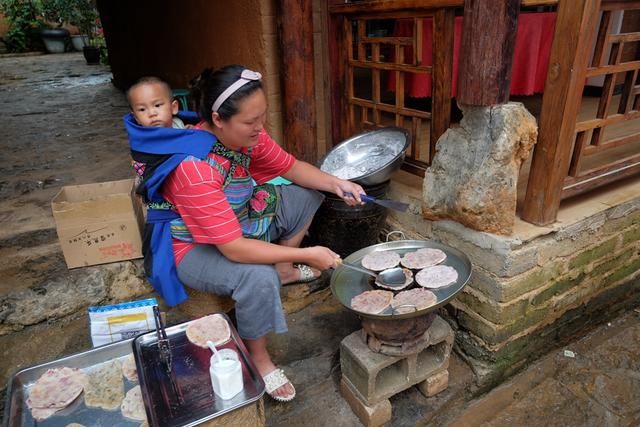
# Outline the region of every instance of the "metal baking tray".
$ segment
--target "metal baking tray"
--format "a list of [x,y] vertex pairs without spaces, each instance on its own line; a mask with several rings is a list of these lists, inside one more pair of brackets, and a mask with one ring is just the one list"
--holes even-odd
[[[382,243],[366,247],[351,254],[343,260],[347,263],[360,265],[363,257],[368,254],[377,251],[393,251],[403,256],[407,253],[423,248],[434,248],[442,250],[447,256],[446,260],[441,264],[453,267],[458,272],[458,278],[455,283],[445,287],[430,290],[437,296],[437,303],[427,308],[407,313],[399,314],[395,313],[389,308],[378,314],[363,313],[352,309],[350,303],[352,298],[366,291],[377,289],[372,284],[373,280],[367,275],[339,265],[332,275],[330,282],[331,289],[333,293],[343,306],[362,317],[382,320],[411,318],[424,315],[435,310],[449,302],[462,290],[467,283],[471,275],[472,268],[470,260],[463,252],[444,244],[430,240],[400,240]],[[409,289],[420,286],[414,283]]]
[[[247,350],[225,313],[220,313],[229,323],[231,334],[231,340],[218,348],[230,348],[237,352],[242,366],[245,389],[231,399],[223,400],[213,393],[209,371],[211,351],[197,346],[189,342],[186,336],[186,329],[193,321],[165,328],[170,344],[172,359],[172,372],[175,388],[171,384],[171,379],[160,359],[157,334],[154,330],[136,337],[132,343],[148,421],[151,426],[164,427],[187,427],[194,426],[256,401],[263,395],[265,388],[264,382],[249,358]],[[184,402],[179,404],[176,393],[180,393]]]
[[[26,403],[30,388],[37,380],[43,374],[49,369],[63,367],[79,368],[86,372],[91,371],[93,367],[114,359],[123,358],[132,352],[132,339],[116,342],[118,343],[109,344],[43,364],[20,370],[12,376],[8,384],[3,422],[3,427],[24,427],[28,426],[63,427],[73,422],[88,426],[107,426],[112,427],[140,426],[140,421],[128,420],[122,416],[120,410],[108,411],[98,408],[90,408],[85,405],[82,393],[72,404],[47,419],[38,422],[31,416],[31,412]],[[125,393],[138,383],[128,381],[123,377]]]

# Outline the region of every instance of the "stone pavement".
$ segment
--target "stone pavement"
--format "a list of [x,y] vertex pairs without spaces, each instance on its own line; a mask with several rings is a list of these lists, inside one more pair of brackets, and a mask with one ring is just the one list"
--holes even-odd
[[[81,54],[73,54],[26,56],[0,56],[0,113],[4,121],[0,131],[0,195],[0,216],[3,226],[0,230],[0,369],[1,391],[12,371],[90,348],[85,306],[149,293],[149,287],[140,283],[138,264],[129,262],[67,271],[58,245],[49,202],[62,185],[122,179],[130,176],[128,148],[121,118],[128,110],[122,93],[112,87],[107,67],[86,65]],[[449,368],[449,386],[445,391],[427,399],[414,386],[391,397],[392,417],[389,426],[524,426],[534,424],[554,426],[640,426],[640,308],[613,319],[605,319],[586,336],[559,349],[550,349],[549,354],[494,390],[479,396],[472,372],[460,356],[452,352]],[[289,333],[272,337],[270,347],[275,359],[295,383],[298,394],[293,403],[282,404],[265,397],[267,426],[354,426],[360,423],[339,391],[341,374],[339,355],[340,341],[360,327],[359,319],[340,305],[323,282],[310,286],[288,286],[283,289],[283,301],[288,310]],[[175,310],[169,310],[170,323],[183,320]]]

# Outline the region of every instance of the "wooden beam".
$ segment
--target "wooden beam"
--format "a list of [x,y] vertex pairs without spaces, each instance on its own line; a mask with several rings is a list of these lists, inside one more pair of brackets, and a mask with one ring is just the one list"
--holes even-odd
[[316,148],[317,132],[316,115],[313,40],[312,0],[277,0],[279,12],[277,18],[281,49],[282,89],[284,129],[284,145],[288,151],[298,158],[313,163],[317,160]]
[[599,14],[600,0],[574,0],[559,2],[554,39],[541,110],[538,141],[534,151],[522,215],[523,220],[540,225],[545,225],[555,221],[559,207],[563,186],[569,169],[571,150],[575,136],[576,119],[581,101],[587,65],[593,45],[593,40]]
[[[355,3],[346,3],[342,2],[329,5],[329,13],[344,13],[381,12],[398,11],[412,9],[430,9],[463,7],[465,0],[368,0]],[[558,4],[560,0],[519,0],[518,4],[524,6],[550,6]]]
[[464,15],[460,56],[457,99],[460,104],[479,106],[489,106],[508,102],[515,40],[519,10],[519,0],[506,0],[502,1],[488,0],[465,0]]

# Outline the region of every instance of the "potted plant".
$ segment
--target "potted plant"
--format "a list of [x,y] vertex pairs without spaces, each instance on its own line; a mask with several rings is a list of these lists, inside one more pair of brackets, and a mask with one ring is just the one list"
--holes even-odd
[[45,25],[40,31],[41,36],[48,52],[53,53],[63,53],[65,49],[65,42],[69,35],[69,31],[61,26],[71,21],[73,14],[74,4],[68,0],[40,0],[41,8],[41,13],[45,21]]
[[79,29],[80,34],[71,38],[75,49],[83,52],[85,47],[95,45],[96,27],[96,21],[99,17],[92,0],[69,0],[73,5],[72,19],[71,23]]

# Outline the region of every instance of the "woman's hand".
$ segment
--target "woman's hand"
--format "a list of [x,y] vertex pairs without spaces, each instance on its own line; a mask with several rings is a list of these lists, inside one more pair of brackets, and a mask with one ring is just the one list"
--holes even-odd
[[301,250],[305,251],[305,258],[304,262],[311,266],[321,271],[337,267],[340,256],[330,249],[322,246],[314,246],[301,249]]
[[[322,171],[316,167],[303,161],[296,160],[292,168],[282,176],[300,186],[333,193],[344,200],[347,204],[353,206],[361,204],[360,195],[366,193],[361,186],[355,183],[335,177]],[[344,195],[349,192],[353,197]]]
[[353,206],[364,204],[363,203],[360,198],[360,195],[366,194],[362,187],[360,185],[350,181],[338,179],[335,186],[334,193],[343,199],[348,205]]

